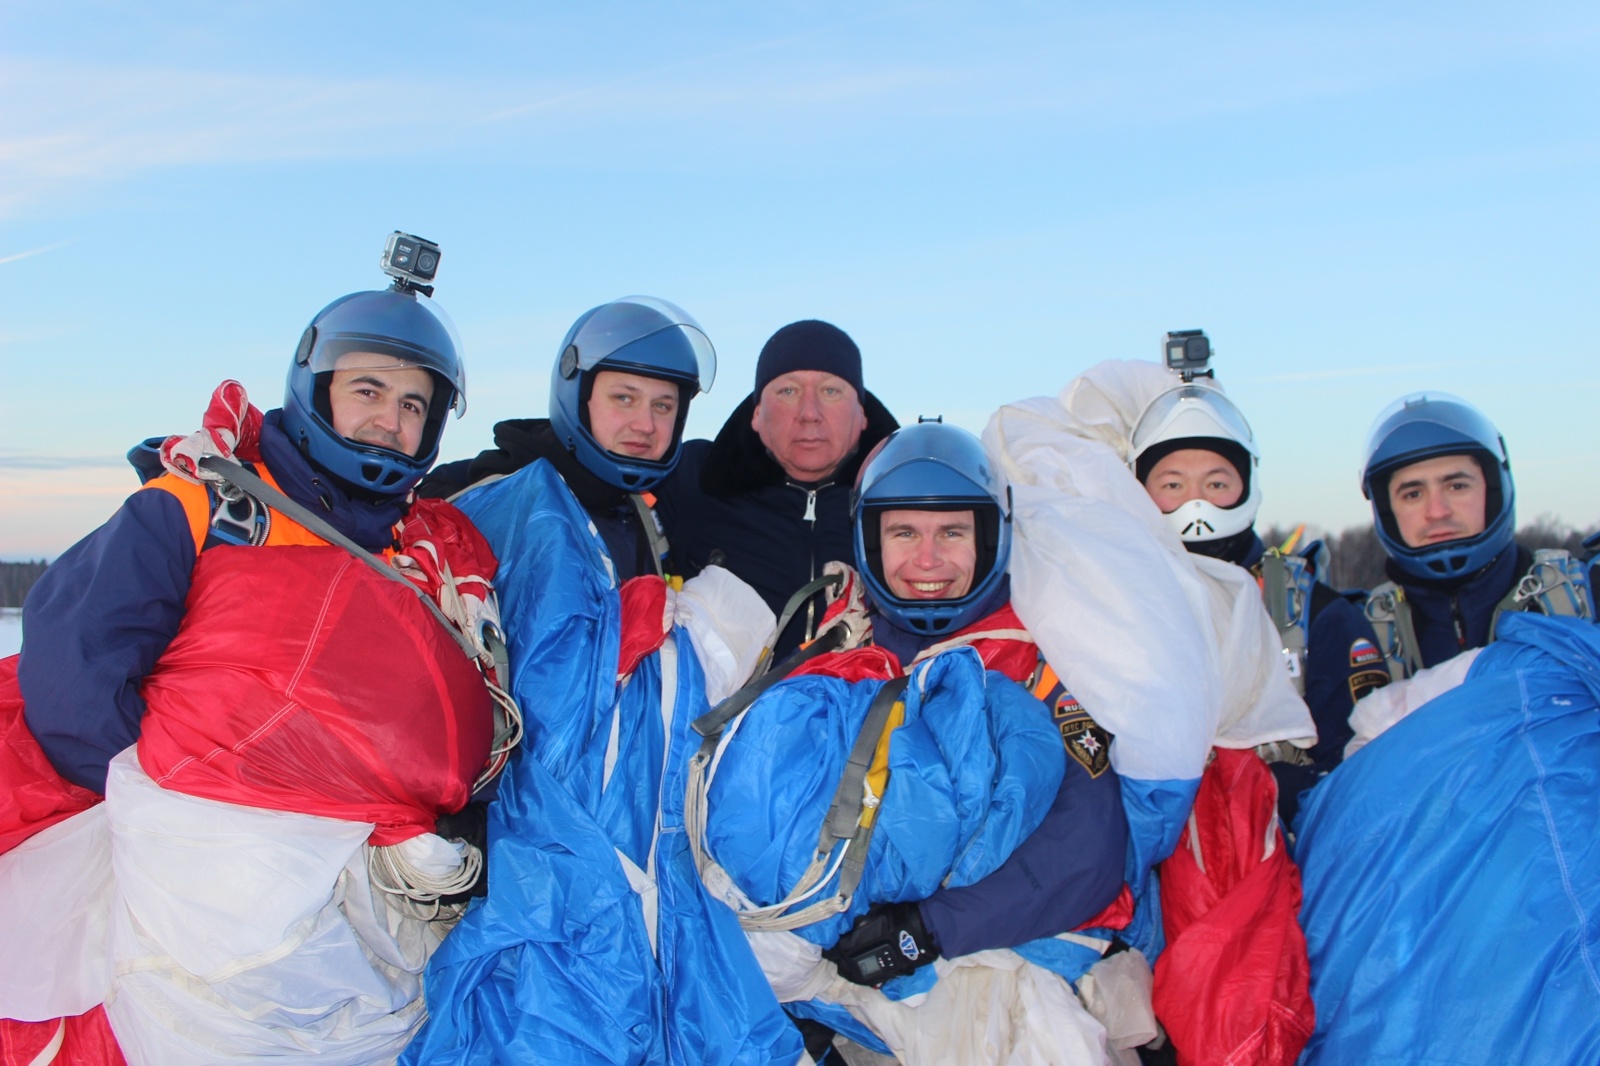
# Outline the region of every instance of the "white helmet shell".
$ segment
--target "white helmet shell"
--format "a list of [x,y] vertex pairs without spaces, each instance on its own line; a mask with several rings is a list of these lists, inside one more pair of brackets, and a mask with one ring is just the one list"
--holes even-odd
[[1184,542],[1205,542],[1239,534],[1252,526],[1262,502],[1258,474],[1259,457],[1249,423],[1218,386],[1195,382],[1173,388],[1155,397],[1140,416],[1131,435],[1128,463],[1137,476],[1140,458],[1158,447],[1162,454],[1185,447],[1217,451],[1238,465],[1237,455],[1247,456],[1246,468],[1239,471],[1246,485],[1239,502],[1225,509],[1202,499],[1188,500],[1164,516]]

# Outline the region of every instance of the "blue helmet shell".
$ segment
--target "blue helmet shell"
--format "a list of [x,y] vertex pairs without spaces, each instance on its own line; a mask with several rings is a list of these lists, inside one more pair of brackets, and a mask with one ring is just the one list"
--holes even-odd
[[[863,467],[853,503],[855,565],[877,610],[901,628],[925,635],[951,634],[970,624],[991,605],[991,597],[1005,576],[1011,545],[1011,512],[1008,495],[981,442],[964,429],[929,420],[897,430],[883,442]],[[883,572],[878,523],[884,510],[962,510],[973,509],[978,533],[978,568],[971,587],[963,597],[946,600],[907,600],[896,597],[888,588]]]
[[[352,293],[334,301],[317,314],[302,336],[287,377],[282,426],[311,462],[350,489],[379,496],[400,496],[410,491],[437,460],[444,421],[451,410],[459,417],[465,409],[465,373],[453,327],[437,306],[411,293],[387,290]],[[409,456],[399,451],[344,438],[334,430],[328,396],[329,381],[341,356],[355,352],[372,353],[393,359],[395,365],[427,369],[434,380],[434,391],[417,454]]]
[[[693,318],[671,302],[647,296],[630,296],[596,307],[579,317],[563,339],[552,371],[549,417],[553,431],[584,467],[608,484],[633,494],[650,490],[675,468],[680,454],[683,430],[691,398],[710,389],[715,376],[716,354],[707,335]],[[587,406],[596,372],[606,370],[634,373],[675,383],[681,388],[678,415],[670,445],[660,460],[644,460],[608,451],[601,446],[590,430]]]
[[[1369,433],[1361,479],[1362,493],[1371,501],[1377,537],[1395,565],[1408,574],[1424,580],[1446,579],[1470,574],[1491,563],[1512,541],[1514,530],[1514,484],[1504,439],[1492,422],[1468,402],[1442,392],[1418,392],[1399,399],[1379,415]],[[1487,490],[1484,531],[1474,536],[1420,548],[1407,547],[1399,533],[1389,501],[1390,478],[1400,468],[1429,459],[1461,453],[1475,457],[1483,469]]]

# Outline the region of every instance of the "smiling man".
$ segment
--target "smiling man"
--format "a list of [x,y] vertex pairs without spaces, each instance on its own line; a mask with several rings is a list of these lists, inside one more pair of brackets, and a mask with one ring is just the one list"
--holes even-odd
[[[674,546],[676,559],[692,576],[719,555],[730,570],[754,587],[775,613],[781,613],[792,594],[819,575],[825,562],[850,556],[849,496],[863,456],[897,427],[893,416],[863,385],[861,351],[846,333],[828,322],[805,320],[782,327],[765,343],[757,362],[754,390],[726,421],[715,441],[687,441],[679,468],[659,489],[659,511]],[[825,606],[821,592],[802,604],[776,643],[779,656],[796,647],[811,633]]]
[[969,885],[940,888],[922,900],[876,903],[824,954],[838,965],[841,976],[856,983],[877,984],[939,958],[1016,945],[1066,932],[1092,919],[1117,896],[1122,884],[1127,828],[1118,775],[1109,765],[1110,738],[1047,668],[1009,605],[1010,499],[981,443],[967,431],[933,421],[899,429],[868,457],[856,495],[853,557],[862,584],[873,643],[892,652],[903,668],[963,645],[972,645],[988,667],[1031,689],[1044,704],[1036,709],[1060,730],[1067,771],[1044,819],[993,872]]
[[352,352],[338,358],[327,390],[333,428],[343,438],[413,456],[421,443],[435,386],[430,372],[376,353]]
[[[1479,410],[1461,399],[1438,391],[1403,396],[1378,416],[1368,438],[1361,488],[1372,504],[1377,536],[1389,558],[1386,568],[1390,580],[1372,591],[1367,607],[1392,675],[1398,680],[1492,641],[1498,614],[1511,609],[1594,618],[1591,575],[1564,552],[1540,557],[1514,542],[1514,483],[1503,436]],[[1517,595],[1526,578],[1531,595]]]

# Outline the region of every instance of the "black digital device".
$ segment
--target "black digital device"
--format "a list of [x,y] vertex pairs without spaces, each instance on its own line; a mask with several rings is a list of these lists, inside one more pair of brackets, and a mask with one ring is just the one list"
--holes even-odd
[[893,960],[888,946],[882,946],[876,949],[854,957],[852,961],[862,979],[876,987],[886,982],[893,973],[891,968]]
[[1215,374],[1209,367],[1209,361],[1213,353],[1209,340],[1202,329],[1166,332],[1163,341],[1164,360],[1168,368],[1181,374],[1183,381],[1187,383],[1200,376],[1211,377]]
[[395,230],[389,237],[380,262],[381,269],[395,279],[394,288],[398,291],[415,291],[431,297],[433,290],[432,283],[437,273],[441,252],[438,244],[410,234]]

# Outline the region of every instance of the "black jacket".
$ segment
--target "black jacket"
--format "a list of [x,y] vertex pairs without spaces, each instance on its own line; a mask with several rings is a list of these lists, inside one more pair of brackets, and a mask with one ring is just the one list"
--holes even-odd
[[515,419],[498,422],[493,429],[496,448],[483,451],[472,460],[462,460],[436,467],[416,489],[420,497],[447,498],[488,477],[509,475],[541,458],[550,462],[595,524],[616,567],[619,583],[641,574],[655,573],[649,539],[645,534],[637,509],[627,493],[605,482],[584,467],[560,441],[547,419]]
[[[730,416],[714,441],[685,441],[676,471],[657,487],[657,510],[673,547],[673,557],[685,577],[699,573],[719,551],[723,565],[758,591],[774,613],[780,613],[791,594],[819,574],[828,560],[854,561],[853,540],[849,504],[856,477],[865,456],[899,425],[878,399],[867,391],[862,398],[867,422],[856,450],[827,481],[811,485],[791,481],[769,453],[751,425],[756,399],[753,393]],[[779,639],[775,652],[780,656],[796,648],[805,637],[807,623],[819,620],[825,603],[820,594],[799,611]]]

